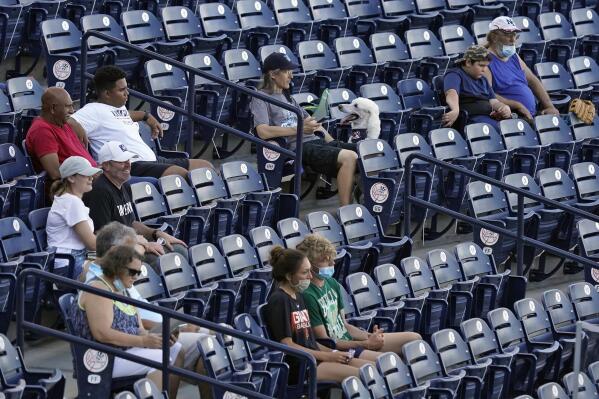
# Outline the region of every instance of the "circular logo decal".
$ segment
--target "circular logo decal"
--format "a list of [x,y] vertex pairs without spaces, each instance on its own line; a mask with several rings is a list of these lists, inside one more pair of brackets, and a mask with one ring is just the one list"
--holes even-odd
[[526,186],[528,185],[528,177],[526,176],[522,176],[522,179],[521,180],[523,185]]
[[12,146],[10,146],[8,151],[10,156],[13,158],[15,157],[16,153],[15,148]]
[[395,356],[392,354],[390,358],[390,362],[393,367],[395,367],[397,363],[396,362]]
[[391,266],[389,268],[389,275],[392,277],[396,276],[395,275],[395,268]]
[[363,216],[362,215],[362,211],[361,207],[358,206],[355,211],[356,215],[359,217]]
[[280,47],[278,51],[279,51],[279,53],[286,55],[287,51],[286,51],[285,47]]
[[525,28],[528,28],[529,26],[529,22],[527,18],[523,19],[522,23]]
[[349,94],[347,90],[343,90],[342,92],[342,96],[343,100],[348,101],[349,99]]
[[509,320],[509,316],[507,310],[503,310],[502,312],[502,316],[504,321],[508,321]]
[[595,268],[591,268],[591,276],[595,282],[599,283],[599,269]]
[[477,331],[482,332],[483,328],[482,323],[479,319],[478,321],[477,319],[476,324]]
[[368,373],[370,377],[370,378],[374,378],[374,373],[373,368],[372,366],[368,366]]
[[33,87],[33,82],[29,79],[27,80],[26,80],[25,84],[27,88],[27,89],[31,90]]
[[386,202],[389,197],[389,190],[387,186],[383,183],[378,182],[374,184],[373,184],[370,190],[370,196],[372,200],[376,203],[380,204]]
[[395,40],[395,35],[391,34],[388,36],[388,40],[391,45],[395,44],[396,38]]
[[151,195],[152,191],[150,186],[151,185],[147,184],[145,186],[145,192],[148,194],[146,195]]
[[356,378],[354,377],[352,381],[352,387],[354,391],[357,391],[358,389],[358,383]]
[[559,292],[556,292],[555,294],[555,298],[556,302],[561,302],[561,296]]
[[180,188],[182,184],[181,181],[180,177],[176,177],[175,180],[175,185],[179,188]]
[[416,270],[420,270],[420,264],[418,259],[415,259],[414,262],[414,267]]
[[553,385],[552,388],[552,394],[556,397],[557,397],[559,393],[558,394],[558,389],[556,385]]
[[66,31],[70,30],[69,29],[69,25],[67,21],[63,21],[61,25],[63,30]]
[[182,18],[187,18],[188,14],[187,10],[184,8],[182,8],[180,12]]
[[205,175],[207,180],[211,180],[212,178],[212,174],[210,170],[206,170],[206,174]]
[[487,246],[492,246],[496,244],[497,243],[499,238],[499,234],[497,233],[483,228],[483,229],[480,230],[480,238],[482,243]]
[[363,286],[367,286],[367,279],[365,275],[362,275],[361,278],[361,282]]
[[456,30],[457,35],[461,37],[463,36],[463,30],[462,28],[458,26]]
[[426,351],[424,343],[420,343],[419,346],[419,350],[421,354],[425,354]]
[[561,23],[561,19],[560,15],[556,14],[555,17],[555,22],[559,24]]
[[106,27],[108,27],[110,24],[110,19],[106,16],[102,18],[103,25]]
[[584,64],[586,68],[590,67],[590,60],[587,58],[586,57],[583,61]]
[[354,49],[355,47],[357,50],[360,46],[359,40],[358,39],[354,39],[353,42]]
[[146,394],[150,395],[152,391],[151,390],[151,386],[149,382],[147,380],[144,384],[144,389],[145,387]]
[[173,111],[159,106],[158,108],[157,106],[157,115],[159,119],[165,122],[169,122],[170,121],[174,118],[175,114],[175,112]]
[[299,227],[298,221],[294,220],[292,222],[292,229],[293,227],[294,231],[298,231]]
[[145,265],[143,263],[141,266],[141,273],[142,277],[147,277],[147,269]]
[[324,45],[320,42],[318,42],[316,48],[317,46],[317,51],[322,53],[324,50]]
[[376,145],[378,151],[383,151],[384,147],[383,143],[380,141],[378,141]]
[[323,213],[322,218],[323,223],[328,225],[329,221],[328,215],[324,214]]
[[212,343],[212,338],[210,337],[208,337],[207,341],[207,345],[210,350],[212,350],[214,346],[213,341]]
[[206,66],[210,66],[211,64],[211,60],[210,56],[204,56],[203,59],[203,61]]
[[595,226],[596,230],[599,230],[599,222],[595,222]]
[[452,131],[454,130],[449,130],[448,132],[448,136],[449,140],[454,140],[455,136],[454,132]]
[[519,131],[523,131],[524,129],[524,125],[522,121],[520,121],[517,123],[517,127]]
[[246,174],[248,169],[246,164],[244,163],[242,163],[240,167],[241,172],[244,174]]
[[264,156],[266,160],[273,162],[280,158],[280,153],[270,149],[263,147],[263,156]]
[[447,256],[444,251],[441,251],[440,254],[440,258],[442,262],[446,262],[447,260]]
[[559,121],[557,117],[555,115],[552,119],[552,122],[554,126],[558,126],[559,125]]
[[14,219],[12,223],[13,227],[13,229],[17,232],[21,231],[20,230],[20,224],[18,220],[16,219]]
[[471,255],[475,255],[476,253],[476,249],[474,245],[470,245],[469,247],[469,251]]
[[109,359],[107,354],[93,349],[87,349],[83,356],[83,361],[85,368],[89,371],[93,373],[99,373],[105,370],[108,364]]
[[387,95],[388,91],[387,87],[383,85],[384,86],[381,86],[380,90],[383,95]]
[[149,15],[145,12],[143,12],[141,17],[142,17],[143,22],[146,22],[146,24],[149,20]]
[[593,164],[589,164],[588,169],[588,170],[590,174],[594,174],[595,172],[595,168]]
[[592,20],[593,19],[593,15],[591,11],[592,10],[587,10],[586,15],[589,20]]
[[488,125],[484,124],[482,130],[484,135],[489,135],[490,132],[489,129]]
[[584,286],[584,291],[586,295],[590,295],[591,291],[591,288],[588,284]]
[[428,31],[424,31],[423,35],[424,39],[424,40],[428,41],[430,38],[430,33]]
[[242,51],[241,56],[241,58],[244,60],[242,61],[247,61],[249,57],[247,52],[246,51]]
[[412,139],[414,145],[419,145],[419,137],[415,135],[414,135]]
[[264,233],[266,238],[269,239],[271,238],[271,233],[269,229],[265,229],[265,232]]
[[417,89],[420,91],[422,91],[423,87],[423,85],[421,81],[417,81],[416,84]]
[[531,311],[535,311],[535,305],[533,301],[531,301],[533,300],[529,301],[529,308]]
[[178,255],[174,257],[174,262],[177,267],[179,267],[181,264],[181,260],[179,256]]
[[207,251],[206,251],[208,256],[211,257],[212,257],[214,252],[212,247],[211,246],[207,246]]
[[454,343],[455,341],[455,335],[451,330],[448,335],[448,338],[451,343]]
[[578,382],[580,386],[584,385],[584,379],[581,373],[580,375],[579,373],[578,378]]
[[164,66],[167,71],[171,71],[172,69],[172,65],[171,65],[167,63],[165,63]]
[[558,68],[557,64],[553,64],[552,68],[552,72],[555,74],[558,74],[559,70],[559,66]]
[[556,170],[554,174],[556,179],[559,180],[561,180],[561,172],[558,170]]
[[225,13],[225,9],[224,9],[223,5],[218,5],[217,10],[219,14],[223,15]]
[[241,238],[242,237],[237,237],[236,240],[236,245],[240,248],[242,248],[243,244],[243,242]]
[[260,2],[256,1],[254,4],[254,6],[256,10],[257,11],[261,11],[261,6]]
[[486,183],[484,186],[486,192],[489,193],[491,192],[492,188],[490,184]]

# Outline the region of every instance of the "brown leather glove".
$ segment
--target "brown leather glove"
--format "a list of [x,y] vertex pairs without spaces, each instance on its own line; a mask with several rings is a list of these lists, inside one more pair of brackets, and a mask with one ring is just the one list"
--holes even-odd
[[569,108],[569,112],[574,113],[580,120],[586,124],[591,124],[596,114],[595,106],[591,101],[578,99],[574,99],[570,104]]

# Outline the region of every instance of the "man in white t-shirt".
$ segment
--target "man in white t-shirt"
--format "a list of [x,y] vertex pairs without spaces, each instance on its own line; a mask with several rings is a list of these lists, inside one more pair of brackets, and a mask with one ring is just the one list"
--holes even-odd
[[130,111],[125,107],[128,97],[128,90],[125,72],[116,66],[108,65],[97,69],[93,81],[97,98],[97,102],[87,104],[69,118],[68,123],[83,140],[89,139],[92,151],[97,154],[105,143],[111,141],[119,141],[139,157],[131,164],[131,176],[148,176],[158,178],[163,176],[176,174],[186,178],[188,171],[202,167],[212,167],[210,163],[201,159],[173,158],[157,157],[153,150],[145,143],[140,135],[139,122],[146,122],[151,128],[153,138],[161,137],[163,132],[159,122],[146,111]]

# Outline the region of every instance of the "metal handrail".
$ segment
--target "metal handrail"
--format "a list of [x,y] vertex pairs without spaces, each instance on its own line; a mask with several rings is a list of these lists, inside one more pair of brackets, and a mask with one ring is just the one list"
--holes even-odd
[[191,155],[196,121],[214,128],[219,129],[248,141],[258,144],[294,159],[294,170],[295,174],[294,193],[299,197],[301,193],[302,151],[303,125],[303,115],[300,108],[285,102],[278,100],[258,91],[251,89],[185,64],[179,61],[151,51],[147,50],[123,40],[115,38],[105,33],[93,30],[89,30],[82,35],[80,65],[81,72],[80,106],[85,105],[87,85],[87,78],[93,76],[87,73],[87,57],[88,49],[87,42],[90,37],[96,37],[125,48],[146,57],[158,60],[181,69],[189,73],[187,81],[187,89],[190,94],[195,92],[195,75],[207,79],[234,90],[270,103],[294,113],[297,117],[296,147],[294,152],[276,145],[252,135],[230,127],[194,112],[195,106],[195,95],[187,95],[187,109],[182,108],[165,101],[159,100],[141,93],[134,93],[144,100],[151,102],[159,106],[184,115],[188,117],[188,138],[186,142],[186,152]]
[[[448,215],[454,218],[492,231],[516,239],[517,261],[517,275],[523,275],[524,245],[535,246],[555,255],[581,263],[587,266],[596,266],[596,263],[585,258],[528,237],[524,235],[524,197],[530,198],[544,204],[599,223],[599,216],[590,213],[558,202],[505,183],[486,176],[421,153],[412,153],[406,158],[405,165],[406,184],[404,195],[404,234],[410,237],[411,203],[427,208],[433,209],[437,212]],[[482,220],[474,218],[421,199],[411,195],[412,187],[412,162],[417,159],[435,165],[441,168],[479,180],[517,194],[518,199],[517,212],[517,232],[498,227]]]
[[[277,342],[268,340],[249,334],[209,321],[172,310],[168,308],[136,300],[129,297],[93,287],[75,280],[33,268],[28,268],[21,271],[17,277],[16,326],[18,345],[23,348],[25,328],[40,333],[75,344],[79,344],[157,369],[162,370],[162,384],[164,390],[168,390],[170,373],[215,385],[238,394],[253,398],[268,399],[268,396],[235,385],[222,382],[194,372],[170,365],[169,360],[170,318],[176,319],[223,334],[266,347],[291,355],[304,361],[311,377],[307,380],[309,398],[316,398],[316,362],[313,356],[308,353]],[[104,297],[141,308],[161,315],[163,319],[162,328],[162,363],[127,353],[115,347],[65,333],[24,320],[25,290],[25,283],[30,278],[35,278],[58,285]]]

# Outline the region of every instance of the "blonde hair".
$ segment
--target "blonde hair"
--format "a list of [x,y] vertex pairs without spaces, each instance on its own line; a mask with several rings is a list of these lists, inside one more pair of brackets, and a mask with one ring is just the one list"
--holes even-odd
[[68,182],[66,178],[64,179],[57,180],[53,182],[50,189],[50,193],[52,198],[55,196],[60,196],[66,192],[69,187],[70,183]]
[[332,262],[336,256],[336,250],[333,244],[329,240],[319,235],[311,234],[306,236],[302,242],[295,247],[300,251],[304,253],[312,265],[314,266],[318,263],[324,261]]
[[274,92],[275,84],[273,80],[270,75],[270,72],[267,72],[263,74],[262,80],[258,86],[258,89],[263,90],[269,93],[270,93]]

